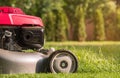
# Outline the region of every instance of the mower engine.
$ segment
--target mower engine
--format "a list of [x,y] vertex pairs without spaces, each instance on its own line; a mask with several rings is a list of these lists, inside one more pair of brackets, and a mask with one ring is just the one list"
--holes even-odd
[[42,28],[40,27],[11,27],[7,26],[9,27],[0,27],[0,48],[13,51],[20,51],[24,49],[40,49],[44,44],[44,37],[43,32],[44,32]]
[[0,48],[2,48],[8,50],[16,51],[20,51],[24,49],[40,49],[44,44],[44,31],[42,22],[40,18],[33,16],[29,16],[24,14],[19,8],[1,7],[0,10],[0,17],[4,17],[4,19],[2,18],[0,18],[0,25],[1,23],[0,30]]

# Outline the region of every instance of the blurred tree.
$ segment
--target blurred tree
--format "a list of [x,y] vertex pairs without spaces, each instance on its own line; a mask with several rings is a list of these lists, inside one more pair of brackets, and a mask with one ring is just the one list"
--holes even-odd
[[[105,7],[103,9],[104,18],[105,22],[104,20],[105,26],[106,40],[119,40],[120,39],[119,34],[120,32],[118,27],[117,26],[117,18],[116,20],[117,16],[116,13],[117,11],[116,10],[117,6],[115,0],[109,0],[109,1],[105,3]],[[117,32],[117,33],[116,34],[116,32]]]
[[117,27],[119,27],[120,29],[120,8],[117,8],[117,14],[116,12],[117,16]]
[[95,40],[101,40],[99,41],[105,40],[105,32],[104,23],[104,19],[103,14],[101,9],[99,8],[100,9],[96,9],[95,12],[94,16],[95,30]]
[[[53,33],[57,34],[55,36],[55,41],[65,41],[67,38],[67,32],[68,20],[65,13],[64,14],[64,10],[59,10],[55,12],[56,16],[55,25],[55,31],[54,29],[55,32]],[[57,12],[57,13],[56,14],[56,12]]]
[[43,16],[43,19],[45,23],[45,33],[47,38],[45,38],[49,41],[65,41],[67,38],[66,39],[67,35],[66,37],[67,32],[66,34],[68,23],[68,21],[66,17],[65,13],[64,13],[60,10],[57,11],[56,9],[56,11],[47,13],[46,16]]
[[[75,0],[77,1],[71,0],[64,0],[66,4],[66,7],[65,5],[64,9],[66,13],[70,24],[69,25],[69,39],[71,40],[75,40],[84,41],[86,38],[86,34],[85,27],[86,29],[85,23],[86,13],[88,6],[88,5],[90,1],[91,0]],[[81,6],[81,10],[80,7],[78,10],[78,6]]]
[[75,39],[79,41],[85,41],[86,37],[86,31],[85,27],[86,29],[85,24],[85,13],[83,8],[81,8],[83,7],[79,5],[78,7],[77,5],[76,12],[75,17],[76,15],[75,20],[76,18],[76,23],[74,31],[75,34],[74,35]]
[[42,19],[44,20],[45,24],[44,23],[45,27],[45,36],[48,41],[55,41],[55,34],[56,36],[54,29],[55,31],[55,22],[52,21],[57,19],[56,18],[56,17],[53,12],[49,12],[45,15],[44,15]]

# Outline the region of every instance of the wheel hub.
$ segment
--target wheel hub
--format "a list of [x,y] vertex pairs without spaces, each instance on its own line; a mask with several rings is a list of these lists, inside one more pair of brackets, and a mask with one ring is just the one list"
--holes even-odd
[[60,64],[60,67],[63,68],[63,69],[68,67],[68,63],[66,61],[62,61]]

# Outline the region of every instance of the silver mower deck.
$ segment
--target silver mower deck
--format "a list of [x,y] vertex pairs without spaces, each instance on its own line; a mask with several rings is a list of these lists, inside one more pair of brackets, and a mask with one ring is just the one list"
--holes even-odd
[[0,49],[0,74],[13,74],[17,73],[15,74],[26,73],[38,73],[42,72],[42,73],[46,72],[59,73],[71,73],[76,72],[76,71],[78,67],[78,62],[76,58],[71,52],[64,50],[57,50],[53,52],[54,51],[50,52],[47,52],[49,53],[45,54],[38,52],[31,53],[19,52],[14,52],[6,50]]
[[19,73],[34,73],[45,72],[46,67],[47,69],[46,63],[48,58],[49,57],[43,54],[38,52],[32,53],[17,52],[14,52],[0,49],[0,73],[8,74]]

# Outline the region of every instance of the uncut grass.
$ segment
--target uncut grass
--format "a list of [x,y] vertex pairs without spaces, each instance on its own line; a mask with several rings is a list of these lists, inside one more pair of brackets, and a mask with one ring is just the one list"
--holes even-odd
[[54,47],[56,49],[64,49],[72,51],[77,57],[78,58],[79,66],[78,71],[76,72],[80,73],[97,72],[120,72],[120,47],[119,49],[120,45],[99,45],[101,46],[97,45],[98,46],[94,45],[95,46],[91,45],[87,45],[83,46],[79,45],[54,45],[50,44],[52,45],[48,45],[44,46],[47,48]]

